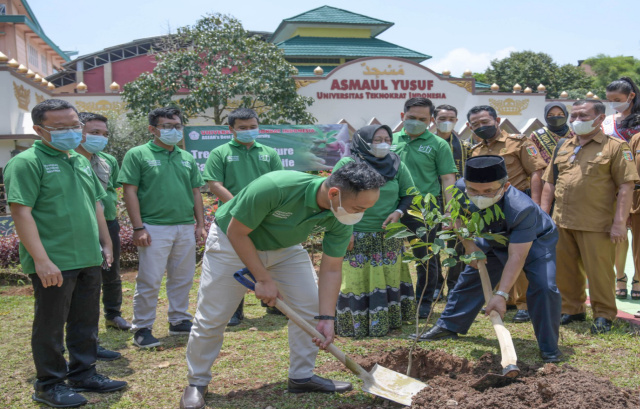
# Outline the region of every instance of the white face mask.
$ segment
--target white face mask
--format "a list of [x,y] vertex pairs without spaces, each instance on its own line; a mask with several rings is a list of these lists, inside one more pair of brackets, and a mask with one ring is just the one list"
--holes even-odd
[[495,204],[501,199],[504,188],[501,188],[494,197],[476,196],[468,196],[471,202],[473,202],[480,210],[485,209]]
[[371,150],[374,156],[378,158],[383,158],[389,154],[391,145],[390,145],[386,143],[382,143],[378,144],[371,144]]
[[616,111],[621,113],[628,109],[630,105],[630,104],[629,100],[625,102],[609,102],[610,108]]
[[363,218],[364,212],[356,213],[350,213],[345,210],[341,205],[341,194],[339,190],[339,205],[337,209],[338,210],[334,210],[331,199],[330,197],[330,202],[331,210],[340,223],[347,225],[353,225],[357,223]]
[[436,123],[436,126],[439,131],[444,133],[448,133],[452,132],[454,127],[454,123],[450,121],[443,121],[445,122],[440,122]]
[[593,124],[597,117],[592,120],[588,121],[581,121],[577,120],[571,123],[574,132],[579,135],[586,135],[594,131],[594,127]]

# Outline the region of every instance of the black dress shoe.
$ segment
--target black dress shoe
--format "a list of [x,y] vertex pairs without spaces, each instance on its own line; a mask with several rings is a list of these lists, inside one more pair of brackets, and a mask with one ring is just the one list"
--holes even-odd
[[[419,341],[433,341],[447,339],[458,339],[458,334],[454,332],[438,326],[439,325],[434,325],[431,329],[422,335],[419,339]],[[416,333],[409,336],[414,339],[416,338]]]
[[419,311],[419,318],[428,318],[429,315],[431,311],[431,305],[426,303],[424,301],[420,304]]
[[591,333],[596,334],[601,334],[606,333],[611,331],[612,321],[607,319],[603,317],[599,317],[594,320],[593,326],[592,324],[591,329]]
[[43,387],[36,384],[34,394],[32,395],[32,399],[37,402],[45,404],[49,406],[57,408],[78,407],[83,405],[89,402],[82,395],[78,394],[72,389],[64,383],[61,382],[52,386]]
[[112,361],[121,358],[121,354],[119,352],[108,350],[101,346],[97,346],[97,359],[101,361]]
[[528,312],[528,310],[518,310],[517,312],[512,319],[514,323],[522,323],[530,321],[530,316]]
[[587,320],[586,319],[586,314],[584,313],[581,313],[577,314],[562,314],[561,316],[560,325],[566,325],[572,322],[583,321]]
[[188,385],[185,389],[181,398],[180,403],[180,409],[201,409],[205,407],[205,402],[204,397],[208,391],[208,386],[202,386]]
[[544,363],[557,363],[561,361],[562,359],[562,353],[559,349],[554,353],[549,353],[541,352],[540,355]]
[[332,393],[343,393],[352,390],[352,384],[348,382],[336,381],[320,377],[314,374],[309,381],[303,382],[298,382],[289,378],[288,383],[288,391],[291,393],[305,393],[309,392]]
[[96,374],[80,381],[74,382],[70,381],[69,386],[78,392],[86,391],[91,392],[104,393],[117,391],[123,389],[127,386],[127,382],[112,380],[105,376],[98,374]]

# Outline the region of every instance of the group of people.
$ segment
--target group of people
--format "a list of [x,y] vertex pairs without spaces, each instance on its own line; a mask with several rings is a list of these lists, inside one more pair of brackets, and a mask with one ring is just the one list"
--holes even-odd
[[[242,321],[245,289],[232,275],[246,266],[256,279],[255,296],[271,308],[279,297],[304,319],[314,324],[325,339],[310,338],[290,320],[288,327],[290,351],[288,390],[292,393],[349,391],[352,384],[314,376],[315,357],[339,335],[351,337],[383,336],[408,321],[429,316],[435,299],[447,299],[447,305],[436,324],[419,338],[422,342],[453,338],[468,331],[484,302],[476,262],[442,268],[439,257],[429,257],[429,246],[413,245],[417,275],[415,290],[404,255],[405,240],[385,237],[386,226],[401,221],[409,230],[411,243],[434,242],[439,228],[426,230],[422,221],[409,213],[416,193],[437,198],[423,205],[447,215],[454,187],[464,194],[461,204],[465,211],[484,213],[498,205],[504,217],[487,224],[484,231],[507,237],[506,245],[489,239],[457,240],[456,253],[483,251],[495,294],[484,310],[504,315],[509,301],[517,311],[514,322],[532,322],[544,362],[559,362],[561,353],[558,347],[559,325],[585,320],[586,278],[594,317],[592,333],[607,333],[615,316],[616,254],[626,256],[627,224],[632,228],[636,268],[631,297],[640,297],[639,272],[640,197],[637,191],[640,145],[640,98],[636,85],[626,77],[607,87],[607,99],[617,114],[605,117],[605,105],[599,100],[576,101],[570,112],[563,103],[548,103],[544,113],[547,125],[529,136],[502,132],[496,111],[490,106],[475,106],[465,115],[476,143],[472,145],[455,135],[459,111],[451,105],[436,106],[425,97],[406,100],[401,116],[403,129],[395,133],[386,125],[365,126],[353,134],[350,156],[340,159],[328,178],[284,169],[276,151],[258,142],[259,116],[251,109],[239,108],[227,116],[233,140],[211,151],[202,176],[193,156],[177,146],[183,137],[183,117],[176,107],[156,108],[148,114],[151,141],[128,151],[120,168],[114,158],[102,152],[110,137],[105,116],[79,112],[66,101],[52,99],[41,102],[31,111],[35,131],[42,139],[10,161],[4,171],[7,194],[20,243],[22,270],[33,278],[35,309],[31,344],[36,371],[33,399],[54,407],[75,407],[88,401],[77,392],[110,392],[124,389],[127,384],[96,373],[96,359],[118,359],[119,353],[98,346],[99,297],[102,290],[106,326],[133,332],[133,345],[149,349],[162,344],[153,334],[159,290],[166,270],[169,334],[190,336],[187,346],[188,383],[179,401],[182,409],[203,408],[214,362],[221,351],[225,329]],[[116,188],[121,186],[140,259],[130,324],[122,317]],[[188,312],[189,297],[196,266],[196,244],[206,243],[195,317]],[[205,229],[201,189],[206,182],[220,204],[208,233]],[[323,233],[321,262],[317,273],[301,243],[318,231]],[[618,297],[627,296],[624,267],[618,271]]]

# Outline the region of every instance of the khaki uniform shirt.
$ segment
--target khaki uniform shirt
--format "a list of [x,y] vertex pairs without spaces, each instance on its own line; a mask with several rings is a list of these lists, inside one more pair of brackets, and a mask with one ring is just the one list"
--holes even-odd
[[537,170],[541,170],[546,168],[546,164],[533,143],[525,135],[509,134],[501,130],[501,134],[496,139],[489,144],[484,141],[475,145],[471,148],[470,157],[485,155],[498,155],[504,158],[507,170],[509,181],[518,190],[523,191],[530,188],[530,175]]
[[[616,207],[616,194],[619,186],[628,182],[637,182],[639,178],[629,145],[625,142],[599,132],[585,145],[580,148],[577,137],[570,138],[563,144],[554,161],[558,168],[558,177],[555,187],[555,205],[553,219],[559,227],[575,230],[597,232],[609,232],[614,218]],[[546,182],[553,183],[553,164],[549,164],[543,178]]]
[[[636,133],[630,141],[630,147],[635,160],[636,168],[640,175],[640,133]],[[633,197],[633,203],[631,213],[640,214],[640,188],[639,190],[634,190]],[[636,188],[638,189],[640,186],[636,185]]]

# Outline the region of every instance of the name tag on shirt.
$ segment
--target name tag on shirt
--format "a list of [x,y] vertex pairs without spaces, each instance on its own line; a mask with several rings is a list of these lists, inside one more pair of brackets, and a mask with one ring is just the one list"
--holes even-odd
[[147,160],[148,166],[161,166],[161,161],[159,160]]
[[427,153],[431,152],[432,148],[432,146],[428,145],[420,145],[418,149],[419,152]]
[[228,157],[227,155],[227,161],[230,162],[239,161],[239,156],[233,156],[229,155]]
[[259,155],[259,160],[262,161],[269,162],[270,160],[270,155]]

